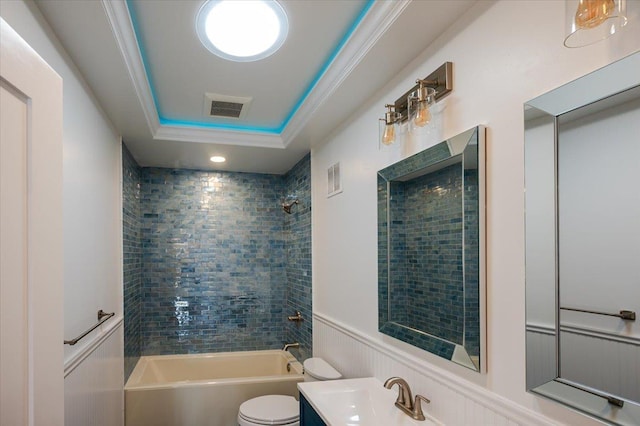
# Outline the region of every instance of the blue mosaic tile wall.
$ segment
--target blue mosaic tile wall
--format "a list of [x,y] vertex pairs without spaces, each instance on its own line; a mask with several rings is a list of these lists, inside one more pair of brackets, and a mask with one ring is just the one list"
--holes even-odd
[[284,193],[288,196],[298,199],[300,203],[293,207],[290,214],[284,214],[284,237],[285,241],[287,286],[286,293],[286,315],[293,315],[296,310],[300,311],[304,320],[299,323],[287,322],[285,333],[285,338],[288,343],[295,342],[301,343],[300,349],[290,351],[301,361],[312,356],[312,311],[311,258],[311,170],[310,155],[307,155],[284,176]]
[[[311,218],[310,155],[306,156],[284,176],[146,168],[139,167],[127,149],[123,147],[124,310],[125,322],[125,381],[141,355],[216,352],[281,348],[284,343],[299,342],[302,347],[291,351],[300,361],[312,355],[311,257]],[[289,215],[282,211],[281,204],[287,195],[295,196],[300,202]],[[297,310],[301,311],[304,321],[298,325],[285,319]]]
[[140,193],[141,169],[123,144],[122,156],[123,184],[122,192],[123,196],[123,280],[124,286],[123,290],[124,300],[124,380],[127,380],[139,358],[141,353],[141,338],[140,334],[141,312],[142,262],[141,216]]
[[280,204],[284,189],[282,176],[144,168],[142,183],[143,289],[142,354],[199,353],[280,348],[284,342],[286,275],[283,213]]

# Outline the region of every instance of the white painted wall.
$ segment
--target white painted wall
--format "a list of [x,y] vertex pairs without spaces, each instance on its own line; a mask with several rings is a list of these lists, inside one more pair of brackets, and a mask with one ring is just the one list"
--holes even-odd
[[[640,165],[640,99],[599,113],[590,115],[560,126],[558,162],[559,248],[560,306],[615,313],[623,309],[640,312],[640,271],[637,264],[640,257],[640,192],[637,188]],[[587,328],[640,339],[640,324],[636,321],[627,321],[607,316],[561,311],[561,324]]]
[[[63,79],[63,114],[64,118],[63,141],[64,308],[64,339],[72,339],[94,324],[97,320],[96,313],[100,308],[118,315],[75,346],[65,345],[65,367],[87,356],[93,343],[122,318],[121,223],[121,159],[120,138],[97,103],[85,82],[33,2],[28,0],[2,0],[0,4],[0,14],[54,69]],[[109,373],[122,379],[122,359],[119,369]],[[118,338],[119,357],[122,358],[122,338]],[[65,386],[65,393],[83,391]]]
[[[523,142],[524,138],[523,109],[524,102],[640,49],[640,1],[628,2],[629,23],[623,32],[608,40],[588,47],[570,50],[563,47],[564,2],[559,1],[481,1],[393,80],[382,89],[327,140],[315,145],[312,150],[314,311],[321,316],[348,326],[356,335],[376,344],[365,345],[365,360],[377,357],[383,347],[424,361],[437,371],[461,377],[473,392],[481,392],[485,402],[505,399],[517,407],[543,414],[558,423],[597,424],[593,420],[525,392],[524,184]],[[459,133],[478,124],[487,125],[487,152],[488,372],[486,376],[480,376],[432,355],[377,333],[377,282],[376,171],[417,150]],[[377,150],[378,118],[382,117],[385,103],[392,101],[411,87],[415,78],[426,76],[445,61],[454,62],[454,92],[442,102],[441,131],[401,153]],[[314,352],[325,355],[337,352],[332,358],[348,376],[364,374],[382,374],[380,367],[362,368],[355,364],[361,361],[338,349],[340,339],[329,336],[317,342],[314,335]],[[430,371],[407,370],[408,382],[436,402],[446,399],[447,389],[433,385]],[[326,168],[339,160],[341,164],[344,193],[326,199]],[[392,361],[389,370],[404,368],[400,362]]]
[[[121,240],[120,159],[120,138],[93,97],[92,93],[35,5],[31,1],[14,0],[2,3],[1,15],[63,78],[64,153],[63,166],[64,224],[65,338],[72,339],[94,323],[98,309],[121,314],[122,308]],[[81,345],[66,346],[65,360],[69,360]]]
[[555,328],[556,310],[554,301],[556,297],[555,280],[556,268],[548,265],[555,265],[556,260],[555,199],[555,138],[554,117],[547,116],[542,118],[528,119],[526,125],[526,143],[524,149],[525,163],[532,166],[525,166],[525,181],[526,189],[525,198],[526,220],[525,232],[526,250],[526,275],[527,325]]

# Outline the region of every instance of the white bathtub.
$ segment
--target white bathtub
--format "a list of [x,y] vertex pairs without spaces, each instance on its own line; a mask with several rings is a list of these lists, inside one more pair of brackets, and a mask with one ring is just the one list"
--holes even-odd
[[278,350],[235,352],[189,355],[170,355],[141,357],[125,386],[125,426],[228,426],[237,425],[237,414],[240,403],[257,396],[271,394],[291,395],[298,398],[297,383],[303,381],[302,366],[290,353]]

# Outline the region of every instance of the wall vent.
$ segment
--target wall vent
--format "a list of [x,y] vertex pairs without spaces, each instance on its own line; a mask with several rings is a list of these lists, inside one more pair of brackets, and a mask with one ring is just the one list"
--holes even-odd
[[329,167],[327,171],[327,182],[328,186],[327,197],[331,197],[342,192],[342,188],[340,170],[340,163],[338,162]]
[[241,119],[245,117],[247,113],[249,105],[252,99],[248,97],[238,97],[209,93],[205,93],[204,98],[204,115],[207,117],[222,118]]

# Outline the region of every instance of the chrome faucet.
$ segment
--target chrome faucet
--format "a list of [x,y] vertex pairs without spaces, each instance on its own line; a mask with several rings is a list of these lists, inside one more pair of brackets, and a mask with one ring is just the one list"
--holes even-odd
[[415,395],[415,403],[412,399],[412,396],[410,388],[408,384],[404,379],[397,377],[391,377],[385,381],[384,388],[391,389],[394,384],[398,384],[398,396],[394,405],[399,408],[408,415],[412,417],[413,419],[421,421],[426,419],[422,410],[421,403],[423,401],[430,404],[430,400],[420,395]]
[[286,351],[291,348],[299,348],[300,346],[300,344],[298,343],[289,343],[284,345],[283,351]]

